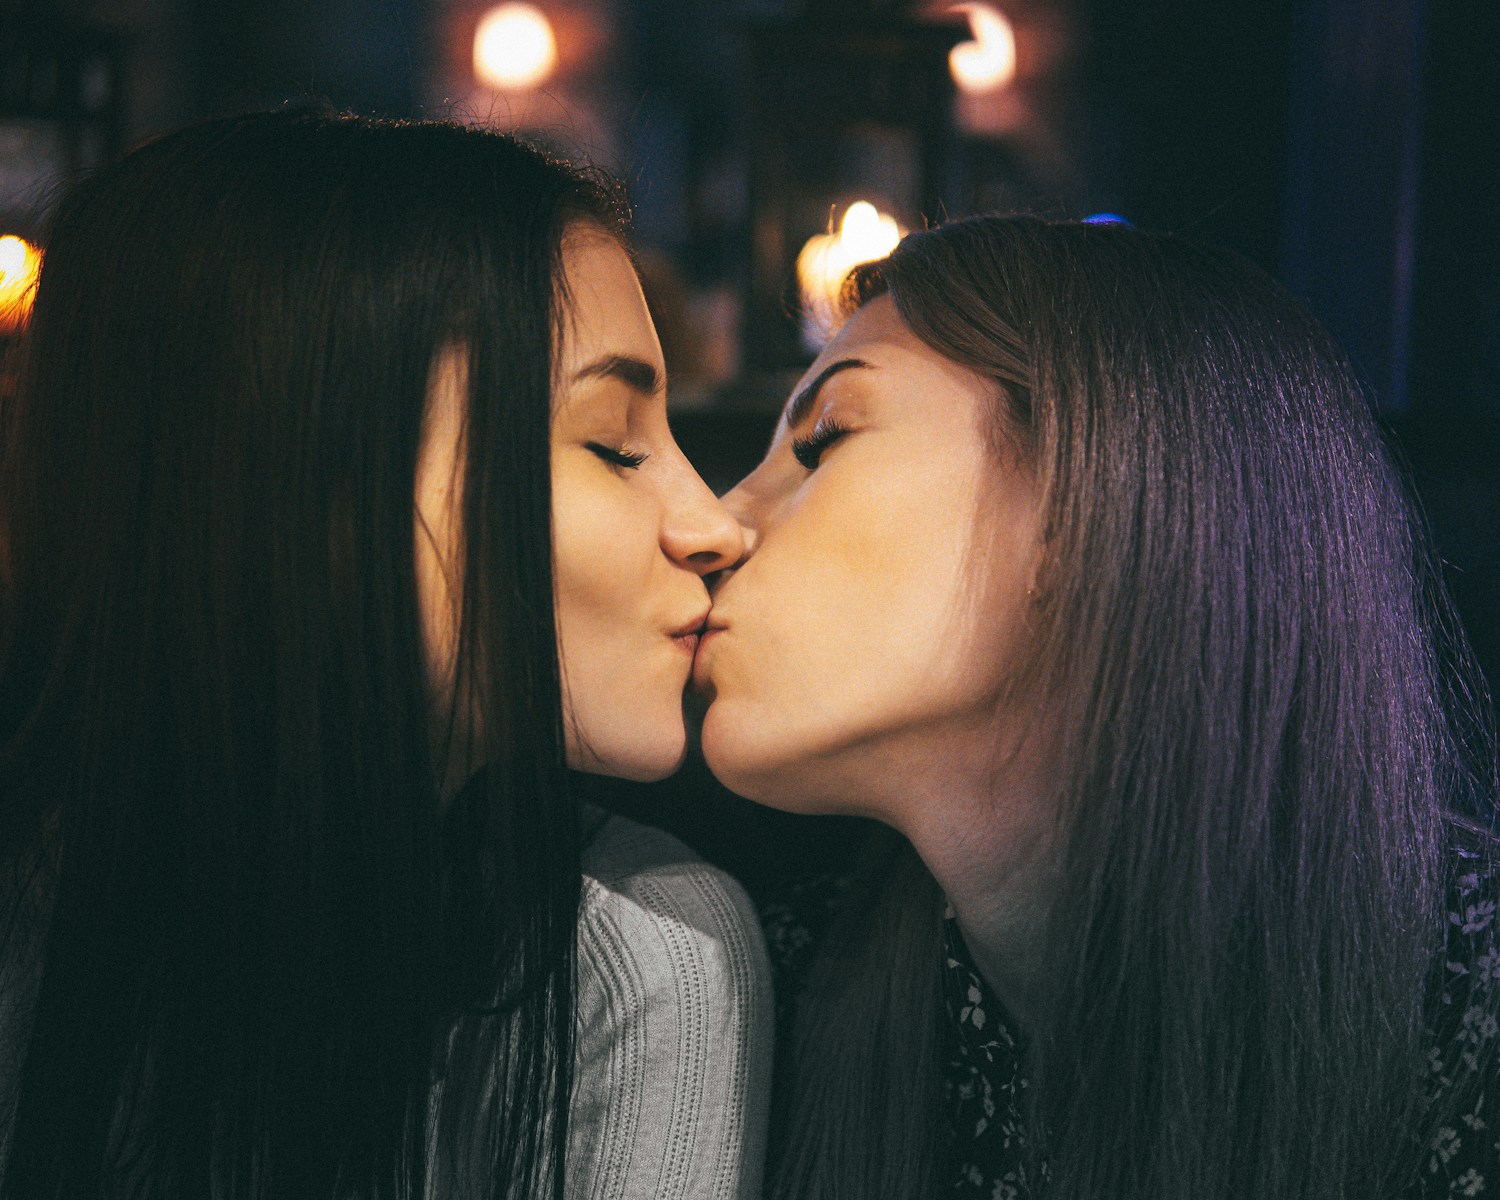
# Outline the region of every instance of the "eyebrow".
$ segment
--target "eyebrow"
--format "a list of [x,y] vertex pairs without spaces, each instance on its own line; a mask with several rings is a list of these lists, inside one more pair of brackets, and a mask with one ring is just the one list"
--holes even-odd
[[806,419],[816,400],[820,389],[833,376],[843,371],[856,368],[869,369],[872,365],[863,360],[849,358],[838,360],[828,365],[804,388],[793,397],[785,411],[788,428],[794,428]]
[[581,368],[574,374],[572,382],[576,383],[586,379],[603,378],[617,379],[633,390],[647,396],[654,395],[666,389],[662,373],[654,364],[633,356],[609,353]]

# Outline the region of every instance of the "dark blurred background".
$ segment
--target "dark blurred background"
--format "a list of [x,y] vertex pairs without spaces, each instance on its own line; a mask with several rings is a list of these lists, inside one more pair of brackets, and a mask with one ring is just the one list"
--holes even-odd
[[[797,256],[812,237],[832,234],[851,204],[862,199],[904,227],[993,207],[1075,217],[1114,212],[1141,226],[1189,232],[1238,248],[1303,296],[1355,358],[1415,482],[1445,561],[1449,585],[1493,687],[1500,676],[1500,247],[1494,231],[1500,176],[1500,7],[1491,0],[1005,0],[984,8],[911,0],[535,0],[533,13],[507,11],[483,77],[475,57],[476,34],[497,5],[472,0],[0,0],[0,234],[40,241],[49,199],[71,179],[154,133],[228,110],[320,97],[356,111],[485,122],[513,128],[615,170],[631,185],[646,281],[674,381],[674,422],[684,446],[713,485],[723,489],[758,458],[791,380],[812,356],[816,330],[798,314]],[[716,789],[699,764],[670,785],[644,790],[584,780],[600,798],[668,825],[755,884],[772,867],[744,838],[782,840],[779,870],[816,846],[795,820],[780,828]],[[14,242],[0,242],[0,335],[8,336],[4,288],[23,268]],[[546,21],[553,51],[527,52],[537,11]],[[977,61],[991,76],[960,87],[960,65]]]

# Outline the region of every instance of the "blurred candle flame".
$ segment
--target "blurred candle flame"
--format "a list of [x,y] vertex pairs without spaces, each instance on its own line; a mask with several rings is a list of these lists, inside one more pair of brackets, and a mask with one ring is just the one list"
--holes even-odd
[[23,327],[30,313],[34,289],[41,263],[41,252],[17,235],[0,236],[0,333],[14,332]]
[[538,86],[549,78],[558,63],[558,50],[552,26],[545,13],[535,6],[527,3],[506,3],[489,10],[479,22],[474,39],[473,58],[475,77],[486,85],[504,90],[522,90]]
[[832,333],[837,323],[837,307],[839,296],[848,273],[855,266],[885,257],[895,248],[903,232],[894,218],[880,212],[868,201],[856,201],[845,212],[838,232],[814,236],[807,241],[797,258],[797,272],[803,305],[803,336],[810,349],[817,349]]
[[966,13],[974,40],[956,45],[949,54],[950,69],[955,81],[962,90],[971,94],[991,92],[1003,88],[1014,80],[1017,67],[1017,55],[1014,29],[1009,19],[991,5],[979,3],[955,5],[952,10]]

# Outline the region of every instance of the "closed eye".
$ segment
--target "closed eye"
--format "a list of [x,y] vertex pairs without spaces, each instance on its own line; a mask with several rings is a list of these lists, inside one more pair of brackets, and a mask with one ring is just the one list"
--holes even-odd
[[649,458],[648,454],[631,452],[626,450],[613,448],[597,442],[588,442],[585,447],[608,464],[633,470],[638,468]]
[[824,452],[832,445],[851,431],[848,427],[830,418],[819,422],[813,430],[805,437],[792,439],[791,447],[793,455],[800,464],[809,471],[816,469]]

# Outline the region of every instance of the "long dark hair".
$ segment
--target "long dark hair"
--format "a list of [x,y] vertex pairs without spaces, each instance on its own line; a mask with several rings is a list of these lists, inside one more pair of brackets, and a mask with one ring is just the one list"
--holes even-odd
[[[1032,1144],[1043,1145],[1056,1195],[1070,1200],[1385,1197],[1414,1175],[1438,1113],[1422,1107],[1423,1010],[1443,943],[1447,845],[1457,823],[1482,823],[1495,796],[1494,749],[1483,688],[1452,623],[1419,525],[1349,365],[1303,308],[1263,274],[1230,254],[1172,237],[1110,227],[977,217],[908,237],[886,261],[860,270],[848,291],[853,305],[887,292],[913,332],[937,351],[995,381],[995,441],[1032,462],[1043,489],[1044,560],[1028,655],[1038,711],[1062,715],[1056,805],[1061,878],[1046,943],[1057,950],[1030,1050]],[[905,846],[880,860],[886,883],[848,907],[808,995],[795,1044],[778,1196],[849,1200],[932,1194],[946,1184],[932,1087],[938,1066],[940,900]],[[894,969],[913,976],[903,988],[881,984]]]
[[[412,124],[292,111],[222,119],[152,142],[86,183],[60,206],[45,253],[20,393],[3,411],[3,641],[0,656],[0,850],[6,865],[0,1059],[0,1131],[13,1126],[0,1197],[560,1196],[569,1086],[579,835],[567,793],[551,575],[548,431],[563,230],[577,220],[620,231],[624,213],[615,190],[505,136],[449,124]],[[470,398],[463,439],[463,581],[453,713],[473,714],[480,772],[445,802],[444,722],[426,685],[413,552],[414,476],[430,374],[440,350],[466,349]]]

